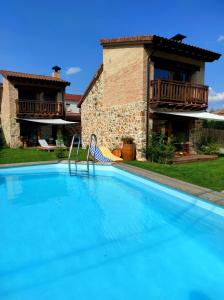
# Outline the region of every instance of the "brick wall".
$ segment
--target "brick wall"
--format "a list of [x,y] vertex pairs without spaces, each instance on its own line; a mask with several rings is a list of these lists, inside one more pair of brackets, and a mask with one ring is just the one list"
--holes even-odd
[[146,60],[145,59],[147,56],[146,51],[142,45],[137,46],[119,46],[107,48],[103,48],[103,64],[104,68],[103,72],[104,80],[104,98],[103,105],[108,107],[114,105],[132,103],[130,102],[144,101],[146,96],[144,86],[146,74],[145,69]]

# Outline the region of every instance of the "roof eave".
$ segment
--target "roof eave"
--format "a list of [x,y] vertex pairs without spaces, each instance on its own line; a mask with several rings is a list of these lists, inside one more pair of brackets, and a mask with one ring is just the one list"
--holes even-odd
[[94,75],[92,79],[86,89],[84,93],[83,94],[82,98],[80,100],[77,105],[78,108],[80,108],[86,97],[90,91],[92,87],[95,83],[103,71],[103,64],[101,64],[99,68]]
[[[60,79],[58,80],[53,79],[49,78],[34,78],[26,76],[20,76],[11,74],[7,74],[7,71],[1,70],[0,69],[0,73],[4,78],[9,79],[17,79],[32,80],[44,82],[51,82],[61,84],[65,86],[70,86],[71,83],[67,81],[61,80]],[[44,76],[46,75],[42,75],[40,76]]]
[[120,38],[104,39],[100,39],[100,43],[104,48],[111,47],[119,45],[151,45],[155,50],[158,49],[168,52],[178,52],[179,55],[192,57],[205,62],[211,62],[220,58],[221,54],[198,47],[180,42],[167,38],[155,35],[144,35],[146,36],[126,37]]

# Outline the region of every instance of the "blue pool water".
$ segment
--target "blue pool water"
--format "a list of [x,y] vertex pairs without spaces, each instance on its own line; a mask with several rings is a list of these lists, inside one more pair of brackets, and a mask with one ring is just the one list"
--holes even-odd
[[97,167],[93,176],[86,177],[68,176],[67,165],[53,165],[0,169],[0,299],[32,300],[105,299],[110,300],[131,299],[207,300],[224,298],[224,214],[222,209],[205,203],[196,198],[155,183],[110,167]]

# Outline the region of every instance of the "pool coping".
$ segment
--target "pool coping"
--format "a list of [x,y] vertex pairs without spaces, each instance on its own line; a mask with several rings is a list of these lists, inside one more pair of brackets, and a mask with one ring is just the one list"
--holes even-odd
[[[220,206],[224,206],[224,193],[215,191],[204,187],[199,186],[177,179],[164,175],[134,166],[128,165],[124,163],[111,164],[105,164],[107,165],[111,165],[116,168],[139,176],[173,188],[187,193],[198,197],[208,202],[210,202]],[[67,160],[53,160],[49,161],[27,162],[3,164],[0,165],[0,168],[13,167],[25,166],[40,165],[50,164],[67,163]],[[106,165],[98,162],[97,164],[102,165]],[[78,163],[84,163],[83,161]]]
[[141,177],[152,180],[156,182],[173,188],[187,193],[198,197],[208,202],[211,202],[215,204],[220,206],[224,206],[224,193],[215,191],[204,187],[199,186],[183,181],[164,175],[154,172],[137,167],[128,165],[123,163],[120,163],[113,166],[124,171],[126,171],[135,175],[141,176]]
[[38,165],[53,164],[61,163],[61,161],[59,160],[52,160],[50,161],[40,161],[28,162],[12,163],[4,164],[0,164],[0,168],[17,167]]

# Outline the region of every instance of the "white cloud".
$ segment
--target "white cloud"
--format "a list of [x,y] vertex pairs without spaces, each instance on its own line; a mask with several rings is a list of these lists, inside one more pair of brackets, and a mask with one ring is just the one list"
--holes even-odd
[[224,91],[222,92],[217,92],[213,89],[210,86],[209,91],[209,101],[212,102],[217,102],[224,101]]
[[66,75],[71,75],[79,73],[81,70],[81,68],[79,67],[71,67],[67,68],[66,72],[65,70]]
[[224,35],[220,35],[217,40],[219,42],[224,42]]

